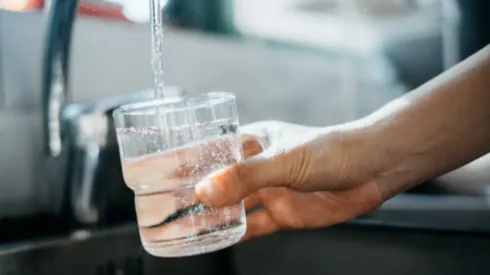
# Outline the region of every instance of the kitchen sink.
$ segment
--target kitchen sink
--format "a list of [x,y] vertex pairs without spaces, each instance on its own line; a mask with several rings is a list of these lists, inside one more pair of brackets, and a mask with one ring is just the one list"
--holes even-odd
[[242,243],[231,248],[205,255],[176,259],[162,259],[151,256],[142,249],[136,226],[132,224],[109,229],[89,231],[82,230],[54,238],[0,246],[0,274],[31,274],[35,271],[37,275],[78,274],[119,274],[124,275],[141,274],[244,275],[253,274],[258,275],[281,274],[285,275],[348,274],[432,275],[443,274],[485,274],[490,250],[490,208],[486,200],[466,197],[410,194],[405,194],[392,199],[375,212],[344,224],[319,230],[285,231]]

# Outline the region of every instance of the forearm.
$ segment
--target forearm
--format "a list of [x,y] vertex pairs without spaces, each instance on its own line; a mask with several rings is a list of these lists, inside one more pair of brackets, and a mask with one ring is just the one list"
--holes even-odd
[[424,85],[409,94],[390,103],[363,121],[369,125],[366,129],[368,134],[368,145],[373,154],[379,154],[383,160],[376,179],[383,194],[388,198],[412,186],[452,170],[469,162],[490,151],[490,47],[487,47],[467,60]]

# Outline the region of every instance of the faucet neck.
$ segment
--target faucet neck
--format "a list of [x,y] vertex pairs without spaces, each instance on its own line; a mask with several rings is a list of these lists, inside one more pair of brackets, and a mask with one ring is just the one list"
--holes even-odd
[[54,157],[61,154],[62,146],[62,130],[61,117],[62,109],[68,99],[69,91],[69,62],[70,50],[73,28],[79,0],[52,0],[49,9],[49,13],[44,53],[44,61],[42,79],[42,94],[43,122],[45,149],[48,156]]

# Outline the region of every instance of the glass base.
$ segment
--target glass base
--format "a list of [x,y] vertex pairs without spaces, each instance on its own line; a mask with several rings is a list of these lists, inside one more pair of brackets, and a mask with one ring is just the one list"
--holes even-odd
[[146,251],[150,254],[157,257],[182,257],[198,255],[212,252],[229,247],[239,242],[245,233],[247,225],[243,224],[239,226],[198,236],[176,240],[172,240],[159,242],[143,242],[143,245]]

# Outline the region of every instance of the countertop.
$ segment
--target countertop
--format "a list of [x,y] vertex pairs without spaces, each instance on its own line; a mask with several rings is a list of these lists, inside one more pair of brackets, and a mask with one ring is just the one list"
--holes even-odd
[[386,202],[382,207],[370,214],[356,219],[347,223],[356,226],[380,226],[411,229],[435,230],[446,231],[485,234],[490,235],[490,198],[473,196],[445,195],[402,194]]
[[[401,194],[388,201],[377,210],[371,213],[340,225],[340,227],[393,228],[391,229],[442,231],[456,233],[486,235],[490,236],[490,199],[485,197],[450,195]],[[102,230],[77,230],[68,234],[31,241],[0,246],[0,256],[16,251],[28,250],[37,247],[65,245],[71,242],[79,242],[94,238],[103,238],[112,234],[127,234],[138,233],[135,224],[130,223]]]
[[[81,230],[62,236],[0,246],[0,274],[31,274],[35,271],[37,275],[74,274],[198,274],[269,274],[274,270],[282,274],[378,274],[382,271],[390,271],[385,274],[480,274],[486,267],[490,241],[490,206],[486,198],[442,195],[403,194],[392,199],[375,212],[347,223],[329,228],[300,232],[282,232],[244,243],[222,251],[191,258],[165,259],[152,257],[143,251],[135,224],[129,224],[98,231]],[[470,269],[475,272],[464,273]]]

